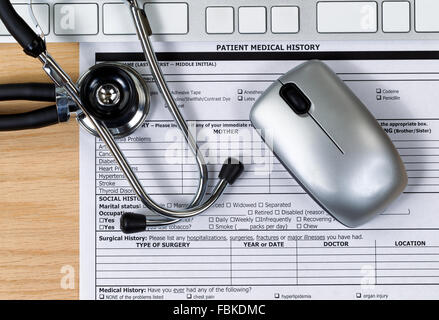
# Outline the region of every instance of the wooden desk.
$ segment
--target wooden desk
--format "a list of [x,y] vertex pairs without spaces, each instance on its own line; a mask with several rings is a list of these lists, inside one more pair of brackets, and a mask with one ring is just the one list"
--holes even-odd
[[[79,145],[78,126],[74,120],[69,123],[38,130],[7,133],[0,133],[0,299],[75,299],[79,297]],[[17,45],[0,44],[0,83],[29,82],[46,82],[50,81],[41,68],[40,62],[25,56]],[[75,44],[49,44],[49,51],[73,78],[77,78],[79,70],[79,46]],[[0,114],[30,110],[39,104],[25,102],[16,103],[0,103]],[[75,289],[61,289],[62,266],[72,266],[75,271]]]

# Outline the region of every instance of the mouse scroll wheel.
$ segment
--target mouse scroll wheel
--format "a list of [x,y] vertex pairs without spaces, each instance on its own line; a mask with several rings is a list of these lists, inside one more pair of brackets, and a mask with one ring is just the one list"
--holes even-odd
[[296,114],[301,115],[306,114],[310,110],[311,104],[310,100],[307,97],[294,83],[287,83],[282,86],[280,90],[280,95],[284,100],[293,110]]

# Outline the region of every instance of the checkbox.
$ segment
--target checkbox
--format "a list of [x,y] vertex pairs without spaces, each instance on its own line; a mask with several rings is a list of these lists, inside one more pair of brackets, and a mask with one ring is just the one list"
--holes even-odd
[[356,298],[361,298],[362,297],[361,293],[356,293]]
[[238,96],[238,101],[243,101],[243,96]]
[[297,224],[297,229],[302,229],[302,225],[301,224]]
[[259,202],[258,205],[258,207],[262,208],[263,206],[264,208],[264,203],[263,202]]
[[382,92],[381,88],[377,88],[376,91],[377,94],[380,94]]
[[280,210],[275,210],[275,214],[278,215],[280,214]]
[[274,296],[275,299],[279,299],[280,298],[280,294],[279,293],[275,293]]
[[237,93],[238,91],[238,94],[243,94],[243,89],[238,89]]
[[214,225],[212,224],[210,224],[209,227],[209,229],[212,229],[210,230],[214,229]]
[[105,223],[105,222],[104,218],[100,218],[99,221],[99,223]]
[[192,295],[191,294],[187,294],[187,299],[192,299]]
[[230,202],[227,202],[226,205],[227,208],[231,208],[231,206],[232,206]]
[[253,215],[253,210],[248,210],[248,215]]
[[302,221],[302,217],[297,217],[297,222],[301,222]]
[[100,296],[99,294],[99,299],[104,299],[105,297],[102,293]]
[[172,208],[172,203],[167,203],[167,208]]
[[214,217],[209,217],[209,222],[214,222]]
[[99,230],[104,230],[104,226],[100,225],[102,226],[99,226]]
[[376,98],[378,100],[382,100],[382,96],[381,95],[377,95]]

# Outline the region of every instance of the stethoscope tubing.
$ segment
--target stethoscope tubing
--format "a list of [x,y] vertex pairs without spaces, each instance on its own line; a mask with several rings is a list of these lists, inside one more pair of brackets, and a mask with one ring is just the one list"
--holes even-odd
[[59,119],[57,107],[56,105],[46,107],[42,108],[29,112],[16,114],[0,115],[0,131],[12,131],[32,129],[36,129],[60,123]]
[[99,136],[107,146],[135,193],[149,210],[161,216],[163,219],[146,219],[146,226],[159,226],[177,222],[181,219],[197,215],[208,209],[217,201],[228,185],[233,183],[243,170],[242,163],[233,163],[229,158],[221,170],[219,179],[214,189],[208,198],[203,200],[207,190],[208,178],[207,165],[185,120],[178,108],[168,87],[159,65],[153,48],[149,38],[152,34],[145,12],[138,5],[136,0],[127,0],[131,10],[132,15],[143,50],[159,89],[170,111],[195,157],[200,175],[198,188],[188,208],[181,210],[176,210],[164,208],[157,204],[153,199],[149,197],[132,168],[125,157],[105,123],[91,115],[81,101],[79,89],[67,74],[50,55],[47,51],[45,41],[32,30],[16,12],[9,0],[0,1],[0,17],[8,30],[23,48],[26,54],[39,59],[43,66],[43,69],[59,88],[63,88],[70,97],[77,105],[82,112],[90,121]]
[[54,83],[17,83],[15,84],[0,84],[0,101],[21,100],[33,101],[48,102],[56,102],[56,91]]
[[[35,129],[59,123],[58,111],[56,105],[53,105],[28,112],[13,114],[0,114],[0,131],[11,131],[31,129]],[[0,85],[0,101],[23,100],[45,102],[56,102],[56,92],[54,83],[18,83],[16,84],[4,84]]]

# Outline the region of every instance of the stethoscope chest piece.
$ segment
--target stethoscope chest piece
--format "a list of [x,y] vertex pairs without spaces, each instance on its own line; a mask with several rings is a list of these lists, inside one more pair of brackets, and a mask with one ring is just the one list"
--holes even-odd
[[[148,114],[150,106],[150,97],[147,85],[143,78],[135,70],[128,66],[116,63],[102,63],[94,66],[78,79],[78,86],[80,90],[81,101],[83,101],[84,106],[91,115],[105,124],[115,138],[121,138],[130,134],[143,124]],[[88,118],[83,113],[79,112],[78,117],[78,122],[89,132],[96,136],[99,136]]]

